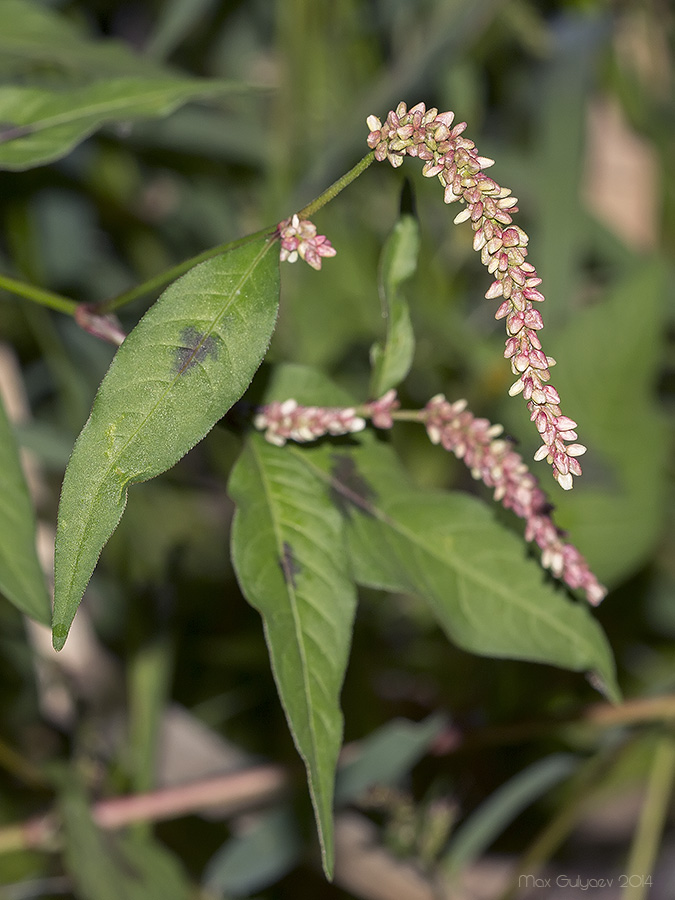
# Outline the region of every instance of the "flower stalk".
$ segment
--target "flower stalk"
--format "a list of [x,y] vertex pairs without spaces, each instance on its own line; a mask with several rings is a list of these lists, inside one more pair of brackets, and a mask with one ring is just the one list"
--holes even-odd
[[281,447],[289,440],[301,443],[312,442],[322,437],[352,434],[364,430],[368,420],[377,428],[390,429],[396,421],[416,421],[424,426],[431,442],[440,445],[466,464],[474,478],[493,490],[493,498],[526,522],[525,539],[541,548],[541,565],[571,588],[583,590],[589,603],[597,606],[608,592],[597,579],[578,549],[566,541],[551,517],[552,508],[536,479],[510,441],[502,437],[502,426],[474,416],[468,409],[465,400],[450,402],[441,394],[433,398],[420,410],[401,410],[396,392],[391,390],[377,400],[355,407],[332,407],[302,406],[292,399],[268,404],[259,408],[253,420],[254,427],[271,443]]

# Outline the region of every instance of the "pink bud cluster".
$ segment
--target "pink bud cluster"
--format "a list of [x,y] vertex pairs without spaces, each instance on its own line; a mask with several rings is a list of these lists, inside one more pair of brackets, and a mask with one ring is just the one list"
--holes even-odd
[[354,408],[330,408],[307,406],[300,406],[293,398],[280,402],[274,402],[260,408],[254,418],[253,423],[257,430],[264,431],[266,440],[277,446],[283,446],[289,439],[301,443],[310,442],[327,435],[335,436],[349,434],[363,430],[366,424],[365,419],[357,415]]
[[441,445],[463,461],[471,471],[472,476],[494,490],[494,498],[526,521],[525,539],[536,543],[542,551],[542,565],[573,589],[580,588],[585,591],[588,601],[595,606],[606,596],[606,588],[598,582],[581,553],[572,545],[565,542],[550,516],[550,506],[534,475],[530,473],[521,456],[513,450],[511,442],[500,437],[503,430],[501,425],[491,425],[488,420],[474,417],[466,407],[466,400],[449,403],[442,394],[431,399],[423,412],[423,420],[432,443]]
[[423,174],[427,177],[437,176],[444,188],[444,201],[449,203],[459,200],[464,206],[453,222],[470,221],[474,232],[473,245],[494,281],[485,295],[488,299],[504,298],[494,317],[506,319],[507,342],[504,353],[517,379],[508,392],[512,395],[522,393],[542,441],[534,459],[546,459],[552,466],[553,475],[563,489],[568,490],[573,487],[573,476],[582,474],[578,458],[587,449],[577,440],[576,422],[561,413],[559,392],[549,383],[554,359],[544,355],[538,333],[543,327],[542,316],[532,305],[544,301],[544,295],[537,289],[541,282],[533,265],[526,261],[528,235],[512,221],[512,213],[517,212],[517,199],[482,171],[495,161],[478,155],[475,144],[462,136],[467,123],[454,123],[454,113],[428,109],[421,102],[408,111],[405,103],[400,103],[395,110],[389,112],[384,124],[375,115],[367,118],[370,131],[367,140],[377,160],[388,159],[394,167],[400,166],[406,154],[424,160]]
[[277,231],[281,240],[280,260],[292,263],[300,257],[314,269],[320,270],[322,265],[322,257],[331,257],[336,255],[336,251],[326,236],[317,234],[316,226],[309,219],[300,219],[297,213],[290,218],[278,223]]

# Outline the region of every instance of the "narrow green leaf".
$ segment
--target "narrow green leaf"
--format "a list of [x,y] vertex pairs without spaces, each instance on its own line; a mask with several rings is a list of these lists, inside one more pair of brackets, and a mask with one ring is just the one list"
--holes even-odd
[[24,476],[14,433],[8,420],[0,396],[0,592],[20,610],[43,624],[48,624],[51,616],[51,608],[44,578],[36,553],[35,538],[35,517]]
[[89,418],[76,443],[63,483],[56,539],[53,638],[55,649],[62,648],[78,605],[102,549],[119,522],[125,506],[129,484],[150,479],[171,467],[210,430],[247,388],[267,349],[276,319],[279,288],[278,255],[273,241],[254,241],[199,265],[171,285],[121,345],[100,387]]
[[65,777],[59,804],[64,826],[65,840],[65,864],[76,887],[76,895],[84,900],[187,900],[190,896],[190,885],[177,859],[161,844],[148,835],[138,832],[111,834],[98,829],[92,820],[88,801],[82,789]]
[[403,283],[413,275],[416,269],[420,238],[418,220],[410,215],[403,215],[390,234],[383,249],[380,270],[379,286],[383,315],[386,319],[386,337],[384,343],[376,343],[371,350],[371,363],[373,367],[370,392],[372,397],[380,397],[388,390],[398,385],[407,375],[412,364],[414,353],[414,337],[407,304],[401,288]]
[[157,766],[157,754],[160,742],[162,718],[168,701],[173,670],[173,655],[171,643],[166,633],[161,633],[138,649],[130,663],[127,676],[129,717],[128,724],[128,755],[130,763],[130,786],[133,791],[139,793],[152,790],[155,786]]
[[260,435],[252,435],[232,474],[229,489],[237,507],[232,530],[232,560],[245,597],[262,615],[276,684],[297,748],[305,763],[320,837],[325,871],[330,878],[333,868],[333,832],[332,813],[335,771],[342,738],[342,717],[339,705],[339,696],[347,663],[356,598],[355,587],[350,577],[341,517],[329,499],[324,480],[308,470],[302,458],[293,453],[267,444]]
[[0,169],[22,170],[58,159],[105,123],[146,117],[167,115],[187,100],[230,92],[234,87],[228,83],[184,78],[131,76],[114,78],[66,90],[12,86],[0,87]]
[[451,874],[456,874],[479,858],[514,819],[527,807],[564,779],[570,777],[578,768],[578,759],[572,755],[559,753],[551,755],[535,762],[510,779],[485,800],[459,827],[451,843],[450,849],[442,861],[443,867]]
[[449,638],[463,649],[482,655],[542,662],[577,671],[592,671],[599,679],[607,695],[615,699],[619,696],[611,651],[603,633],[586,605],[569,600],[564,593],[545,582],[540,565],[525,556],[523,542],[496,521],[488,507],[480,500],[458,492],[422,491],[415,488],[390,447],[365,438],[358,447],[293,449],[329,480],[337,506],[345,516],[350,554],[357,582],[370,586],[409,592],[426,598]]

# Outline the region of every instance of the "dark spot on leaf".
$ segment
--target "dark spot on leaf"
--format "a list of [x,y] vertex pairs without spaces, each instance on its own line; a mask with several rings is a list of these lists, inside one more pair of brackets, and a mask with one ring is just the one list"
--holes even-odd
[[333,464],[331,470],[331,500],[344,516],[348,516],[354,506],[367,515],[375,515],[373,503],[377,498],[377,493],[364,477],[360,474],[352,457],[344,454],[334,454],[332,458]]
[[177,374],[181,374],[209,357],[217,360],[218,352],[217,338],[203,333],[190,325],[182,330],[180,336],[180,344],[176,349],[175,365],[174,369]]
[[32,126],[28,125],[16,125],[10,122],[0,122],[0,143],[8,142],[31,134],[34,130]]
[[283,547],[283,554],[279,562],[284,578],[287,584],[296,589],[296,577],[302,570],[301,566],[294,557],[292,547],[288,542],[284,542]]

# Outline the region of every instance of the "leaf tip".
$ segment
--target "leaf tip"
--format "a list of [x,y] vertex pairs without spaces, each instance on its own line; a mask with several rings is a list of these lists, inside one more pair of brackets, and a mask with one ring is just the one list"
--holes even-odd
[[52,643],[55,651],[59,651],[62,649],[68,636],[69,630],[69,626],[62,624],[54,624],[52,628]]

